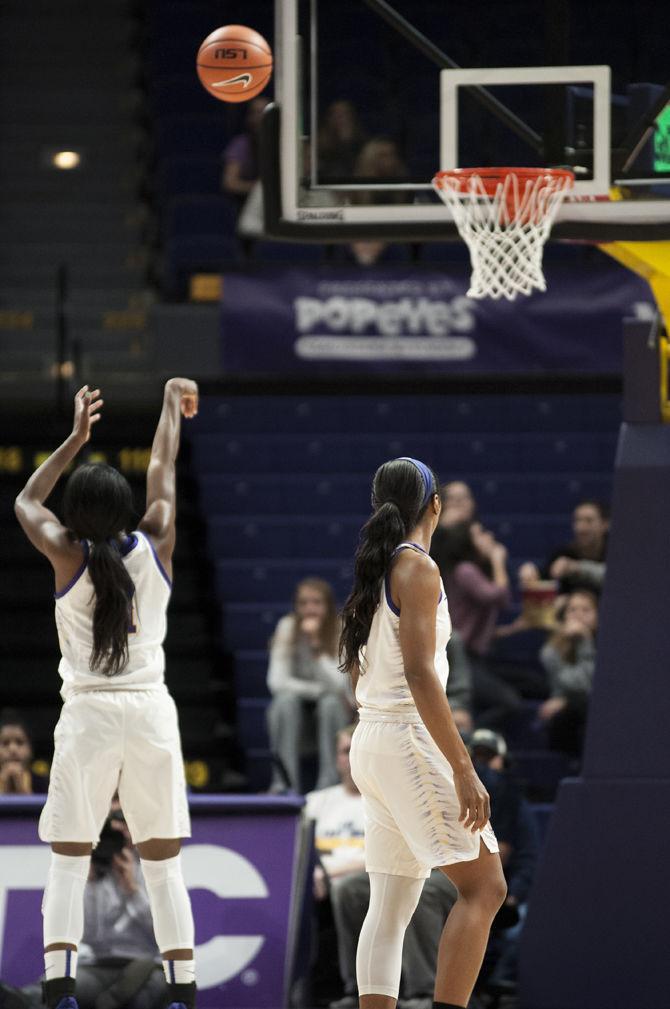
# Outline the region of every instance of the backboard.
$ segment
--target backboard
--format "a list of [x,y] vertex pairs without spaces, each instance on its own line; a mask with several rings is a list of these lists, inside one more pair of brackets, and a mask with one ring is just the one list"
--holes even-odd
[[[275,103],[267,111],[263,131],[263,178],[267,234],[300,240],[349,241],[355,238],[444,241],[459,238],[450,213],[434,194],[430,180],[438,169],[481,166],[570,167],[575,173],[575,188],[560,211],[551,238],[573,241],[653,241],[670,237],[670,94],[664,86],[664,56],[646,43],[639,62],[647,81],[634,81],[621,52],[628,29],[570,43],[585,28],[569,21],[585,17],[580,7],[565,0],[548,0],[528,7],[528,18],[522,18],[524,4],[501,5],[502,12],[479,0],[463,5],[395,0],[392,6],[384,0],[276,0]],[[329,149],[334,102],[360,122],[360,134],[339,159]],[[367,141],[386,141],[374,164],[366,160]],[[458,60],[489,65],[460,67]],[[502,15],[514,7],[516,21]],[[593,63],[575,58],[592,55]]]

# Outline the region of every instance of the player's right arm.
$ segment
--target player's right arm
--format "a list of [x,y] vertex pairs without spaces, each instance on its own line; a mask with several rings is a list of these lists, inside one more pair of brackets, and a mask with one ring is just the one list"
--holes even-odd
[[184,378],[171,378],[165,385],[162,409],[154,437],[147,474],[147,492],[145,513],[139,524],[139,529],[151,538],[162,564],[171,576],[171,564],[175,541],[176,501],[176,463],[180,439],[181,416],[192,419],[198,412],[198,387],[194,381]]
[[413,551],[405,551],[394,565],[391,584],[393,596],[400,603],[399,636],[406,678],[419,714],[430,735],[453,769],[455,785],[461,808],[460,821],[474,832],[484,827],[490,817],[490,798],[474,769],[468,752],[455,724],[446,696],[435,670],[436,630],[436,613],[440,595],[439,571],[432,560]]

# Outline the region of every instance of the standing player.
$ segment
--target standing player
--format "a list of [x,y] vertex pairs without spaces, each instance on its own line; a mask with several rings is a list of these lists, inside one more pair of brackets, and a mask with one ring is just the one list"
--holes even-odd
[[459,896],[449,915],[439,946],[434,1009],[461,1009],[467,1005],[481,966],[492,920],[505,898],[506,888],[496,839],[489,822],[490,802],[454,723],[445,693],[448,671],[446,648],[452,625],[437,566],[427,554],[441,509],[437,480],[430,469],[415,459],[401,458],[383,464],[375,474],[372,490],[374,513],[363,528],[356,557],[354,586],[345,607],[341,645],[343,668],[351,674],[361,717],[351,747],[352,775],[364,798],[366,830],[366,868],[370,877],[370,905],[360,935],[357,954],[357,976],[361,1009],[394,1009],[400,982],[403,937],[431,869],[438,866],[456,886]]
[[163,959],[171,1009],[193,1009],[195,1002],[193,917],[181,870],[180,838],[191,835],[176,710],[164,682],[164,642],[175,538],[176,483],[175,464],[179,446],[180,414],[189,419],[197,413],[198,389],[194,381],[174,378],[167,382],[148,469],[146,510],[136,532],[129,533],[133,511],[132,492],[124,476],[108,465],[79,465],[67,482],[64,499],[64,525],[44,504],[62,473],[89,439],[103,401],[85,386],[75,395],[73,432],[30,478],[15,502],[16,515],[31,543],[49,559],[55,571],[56,620],[62,657],[59,667],[64,705],[55,733],[55,751],[47,801],[40,820],[40,838],[51,844],[52,856],[43,905],[45,957],[44,997],[48,1007],[76,1009],[75,988],[77,950],[83,931],[83,891],[88,875],[92,846],[96,844],[116,787],[134,842],[138,848],[151,905],[157,943]]

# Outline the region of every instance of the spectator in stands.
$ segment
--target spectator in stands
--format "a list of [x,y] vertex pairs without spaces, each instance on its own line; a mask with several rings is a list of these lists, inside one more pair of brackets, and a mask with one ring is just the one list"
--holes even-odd
[[[338,733],[336,740],[336,764],[340,784],[310,792],[307,797],[306,815],[315,822],[314,841],[318,860],[314,870],[313,887],[314,897],[318,904],[325,903],[329,897],[337,934],[339,969],[344,984],[345,998],[335,1004],[339,1006],[357,1006],[355,964],[358,930],[365,914],[364,909],[356,929],[350,929],[346,909],[340,900],[340,893],[345,880],[354,881],[364,889],[367,882],[364,859],[364,819],[362,798],[351,776],[349,754],[355,725],[351,725]],[[364,902],[366,908],[370,891],[365,891]]]
[[453,525],[447,530],[436,559],[445,585],[453,627],[462,638],[472,670],[475,706],[478,712],[476,724],[481,727],[497,727],[522,704],[519,692],[493,671],[489,659],[489,655],[499,614],[510,603],[510,587],[506,567],[507,549],[478,522],[462,521]]
[[0,795],[18,795],[43,794],[47,792],[48,781],[46,777],[33,773],[31,766],[33,758],[33,747],[30,733],[26,725],[16,712],[6,709],[0,717]]
[[491,819],[495,824],[508,891],[505,902],[494,920],[487,961],[493,963],[490,982],[515,982],[519,942],[527,909],[528,901],[539,852],[539,839],[536,821],[532,810],[508,769],[506,742],[500,734],[487,730],[476,730],[469,742],[474,765],[491,796]]
[[554,550],[543,567],[539,569],[531,562],[524,563],[519,570],[519,580],[522,587],[528,587],[539,580],[554,579],[559,582],[559,594],[565,594],[580,588],[600,592],[605,577],[609,519],[608,511],[602,503],[591,500],[584,500],[575,507],[572,519],[573,541]]
[[[359,932],[366,914],[369,901],[369,878],[365,870],[363,800],[352,778],[349,757],[354,726],[350,726],[338,734],[336,760],[341,784],[310,793],[307,798],[306,815],[315,821],[315,844],[319,858],[314,874],[314,896],[319,903],[329,897],[337,934],[339,966],[345,995],[330,1005],[335,1009],[346,1009],[358,1006],[356,979],[356,954]],[[403,990],[407,999],[416,998],[426,992],[431,994],[431,1006],[439,939],[444,922],[457,897],[453,883],[437,868],[426,882],[415,914],[405,935],[403,951]]]
[[[102,830],[99,844],[93,849],[89,878],[84,891],[84,933],[79,950],[77,976],[77,1003],[81,1009],[163,1009],[167,1002],[168,992],[154,935],[150,905],[140,868],[137,850],[133,846],[123,815],[115,797],[110,814]],[[28,1006],[41,1006],[41,993],[35,985],[23,990]]]
[[222,188],[235,202],[240,210],[260,176],[259,160],[259,139],[260,125],[264,109],[270,100],[266,97],[260,96],[249,101],[246,113],[245,132],[233,137],[223,152]]
[[547,723],[551,747],[579,758],[582,753],[589,697],[592,686],[596,654],[596,639],[598,624],[598,599],[595,593],[586,589],[580,589],[571,593],[560,616],[558,628],[542,649],[540,658],[550,680],[550,696],[539,709],[540,718]]
[[455,480],[444,484],[441,489],[442,508],[438,528],[448,528],[460,522],[474,522],[477,516],[477,505],[472,490],[466,482]]
[[473,679],[471,665],[462,638],[457,631],[453,630],[447,646],[447,655],[449,666],[449,675],[447,685],[447,697],[454,720],[461,735],[467,736],[473,731]]
[[331,103],[326,110],[318,134],[319,181],[341,181],[350,178],[354,172],[358,157],[365,141],[365,133],[361,125],[358,114],[353,103],[347,100],[338,100]]
[[[408,181],[408,172],[395,142],[388,137],[378,136],[367,141],[359,153],[354,170],[356,180],[386,183]],[[370,267],[380,260],[387,246],[385,242],[376,240],[354,241],[349,248],[357,264]],[[407,194],[402,190],[373,192],[369,190],[358,190],[351,193],[352,202],[359,205],[384,204],[395,204],[407,202]]]
[[[448,564],[451,550],[449,531],[451,527],[463,522],[470,523],[475,520],[477,507],[471,488],[465,482],[456,480],[445,483],[441,488],[442,509],[438,525],[431,542],[430,555],[436,562],[442,574]],[[449,677],[447,685],[448,700],[457,726],[462,734],[469,734],[473,727],[473,680],[471,667],[462,637],[457,631],[453,629],[447,650],[449,665]]]
[[[352,710],[348,697],[348,681],[339,669],[339,642],[340,624],[333,590],[327,582],[317,578],[307,578],[299,583],[295,592],[293,611],[279,621],[271,642],[267,683],[272,697],[268,712],[268,726],[273,753],[281,762],[293,789],[300,790],[300,757],[306,721],[310,718],[316,722],[319,762],[317,788],[323,788],[337,783],[338,777],[334,754],[334,741],[338,732],[350,722]],[[283,784],[276,770],[271,788],[278,791]]]
[[471,489],[467,484],[461,481],[451,481],[442,485],[440,493],[442,506],[439,521],[431,542],[430,555],[437,564],[443,576],[450,563],[453,539],[448,531],[454,526],[459,526],[463,523],[470,524],[476,520],[477,510],[476,502]]

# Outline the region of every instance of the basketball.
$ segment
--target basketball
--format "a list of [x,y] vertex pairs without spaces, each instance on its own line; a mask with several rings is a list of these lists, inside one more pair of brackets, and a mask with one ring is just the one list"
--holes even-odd
[[231,103],[248,101],[258,95],[266,86],[272,74],[273,58],[271,48],[263,36],[253,29],[239,25],[228,25],[217,29],[205,39],[198,50],[196,66],[199,79],[207,91],[219,100]]

